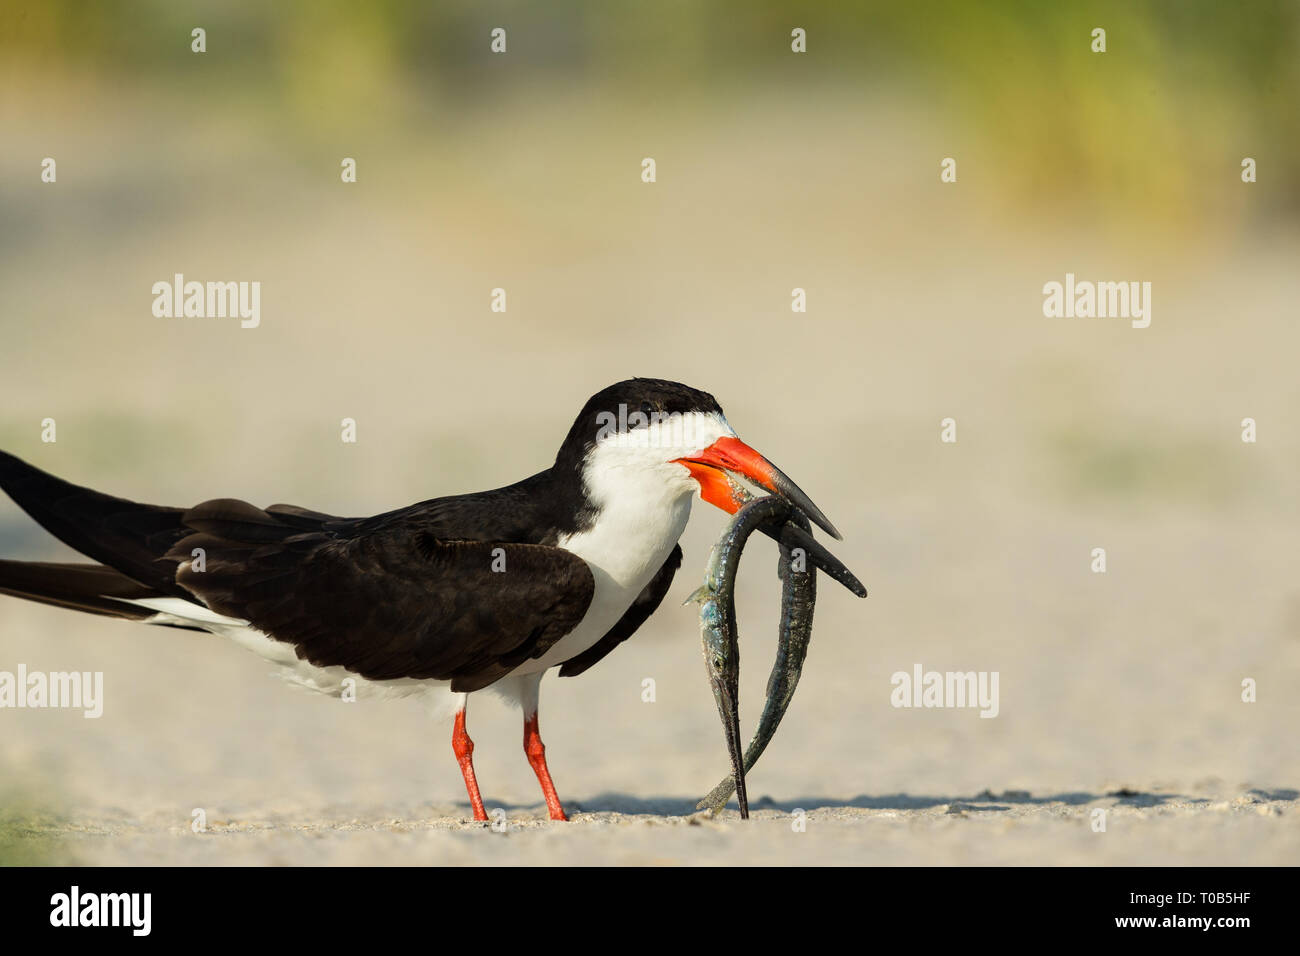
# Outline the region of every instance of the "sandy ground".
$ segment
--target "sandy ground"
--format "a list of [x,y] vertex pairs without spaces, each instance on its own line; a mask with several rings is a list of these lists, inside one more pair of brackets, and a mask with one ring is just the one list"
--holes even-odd
[[[956,801],[903,795],[861,798],[814,809],[763,799],[744,823],[733,809],[718,816],[690,812],[691,802],[596,796],[566,824],[547,821],[543,808],[509,808],[498,824],[468,821],[465,809],[449,805],[304,808],[302,813],[242,814],[211,821],[199,834],[161,815],[87,813],[77,824],[28,816],[10,851],[49,861],[126,865],[184,864],[203,865],[552,865],[556,864],[675,865],[1187,865],[1295,864],[1300,848],[1300,833],[1281,819],[1300,810],[1293,789],[1279,796],[1261,791],[1196,796],[1168,793],[1097,796],[1089,793],[976,795]],[[1093,829],[1098,810],[1106,811],[1106,832]]]
[[[116,494],[177,505],[223,495],[359,514],[514,480],[545,466],[579,404],[597,388],[633,373],[677,378],[714,391],[741,435],[788,471],[846,534],[835,550],[872,590],[866,602],[824,584],[805,678],[780,733],[751,777],[755,820],[701,819],[691,807],[725,772],[725,751],[688,607],[722,516],[700,507],[687,533],[685,566],[651,625],[586,676],[543,683],[541,723],[556,784],[576,817],[566,826],[542,821],[536,784],[521,751],[519,717],[489,696],[470,705],[476,764],[488,807],[505,810],[505,833],[471,823],[445,725],[412,703],[349,704],[284,688],[257,659],[211,636],[131,626],[0,599],[0,669],[103,671],[106,702],[99,720],[64,711],[0,711],[4,858],[119,863],[1294,863],[1300,861],[1300,601],[1296,467],[1297,244],[1289,234],[1243,235],[1230,223],[1197,224],[1178,237],[1157,224],[1087,230],[1045,213],[1014,228],[994,218],[980,188],[935,195],[930,171],[881,192],[943,138],[883,107],[846,126],[844,106],[819,113],[770,95],[744,108],[683,123],[666,114],[627,120],[593,102],[429,142],[370,145],[393,160],[355,193],[338,193],[333,152],[293,162],[273,135],[249,146],[230,114],[184,127],[166,168],[130,158],[123,143],[151,141],[155,115],[102,104],[114,123],[62,129],[65,153],[101,157],[54,195],[7,166],[6,228],[0,263],[5,299],[0,445],[58,474]],[[160,323],[150,315],[149,283],[176,271],[265,281],[263,327]],[[762,540],[748,554],[740,585],[743,727],[753,727],[774,647],[778,602],[774,548]],[[1153,326],[1043,319],[1040,287],[1067,272],[1154,282]],[[891,674],[925,669],[1000,673],[1000,713],[892,707]],[[610,174],[625,152],[640,157],[642,132],[690,163],[647,193]],[[31,98],[9,112],[14,156],[41,155],[59,107]],[[7,501],[0,501],[0,556],[50,558],[60,553]],[[545,185],[509,159],[514,141],[551,142]],[[512,310],[492,317],[486,294],[507,275]],[[812,288],[807,317],[790,315],[791,286]],[[339,443],[343,415],[361,423],[357,446]],[[939,443],[940,419],[957,418],[958,444]],[[38,440],[45,415],[59,419],[57,445]],[[1240,442],[1240,421],[1259,421],[1259,443]],[[769,130],[798,122],[799,140],[774,141]],[[1107,548],[1107,573],[1089,570],[1094,547]],[[207,833],[190,831],[193,810],[204,811]]]

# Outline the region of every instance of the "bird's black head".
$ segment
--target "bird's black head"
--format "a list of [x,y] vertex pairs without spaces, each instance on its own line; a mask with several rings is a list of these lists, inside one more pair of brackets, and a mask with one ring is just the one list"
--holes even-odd
[[598,392],[587,401],[572,426],[557,456],[557,465],[564,464],[580,465],[598,441],[620,431],[625,433],[633,429],[648,427],[655,422],[695,414],[722,418],[722,408],[711,394],[677,382],[648,378],[633,378],[610,385]]

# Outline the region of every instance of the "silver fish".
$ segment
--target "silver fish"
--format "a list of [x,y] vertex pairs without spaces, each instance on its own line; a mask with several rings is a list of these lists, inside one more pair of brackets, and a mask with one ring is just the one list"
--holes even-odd
[[739,510],[711,552],[706,571],[705,582],[685,603],[694,601],[700,604],[701,635],[706,667],[722,723],[733,771],[732,788],[736,794],[742,819],[747,819],[749,815],[745,782],[745,763],[741,755],[738,701],[739,651],[734,599],[734,584],[741,554],[749,535],[760,526],[772,521],[783,522],[791,515],[791,506],[774,495],[751,500]]
[[[783,533],[779,539],[781,553],[778,564],[778,575],[783,581],[781,618],[777,655],[768,680],[764,707],[754,734],[745,752],[742,771],[724,779],[697,804],[697,809],[709,809],[717,814],[737,789],[735,781],[751,770],[773,737],[792,699],[799,680],[810,641],[816,597],[816,571],[807,564],[806,554],[803,568],[798,570],[792,552],[798,544],[790,544],[792,536]],[[810,524],[805,516],[795,511],[784,528],[798,525],[807,533]]]

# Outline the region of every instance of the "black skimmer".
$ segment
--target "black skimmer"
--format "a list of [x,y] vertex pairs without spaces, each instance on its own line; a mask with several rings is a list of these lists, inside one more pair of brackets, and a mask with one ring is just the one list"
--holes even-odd
[[[276,664],[283,677],[322,693],[367,696],[435,695],[454,707],[453,746],[477,820],[486,820],[465,723],[467,696],[490,686],[523,710],[525,753],[538,779],[552,820],[566,819],[546,763],[537,717],[540,680],[556,666],[563,677],[581,674],[631,636],[660,604],[682,560],[679,538],[686,525],[694,494],[732,514],[739,508],[729,475],[740,476],[785,499],[836,539],[840,535],[807,496],[772,463],[738,439],[712,395],[674,382],[634,378],[601,390],[584,405],[549,469],[499,489],[433,499],[372,517],[343,518],[287,504],[260,508],[235,499],[208,500],[189,509],[136,503],[75,486],[0,451],[0,486],[42,527],[96,563],[0,562],[0,593],[102,615],[221,634]],[[808,559],[862,596],[866,590],[836,559],[806,535]]]

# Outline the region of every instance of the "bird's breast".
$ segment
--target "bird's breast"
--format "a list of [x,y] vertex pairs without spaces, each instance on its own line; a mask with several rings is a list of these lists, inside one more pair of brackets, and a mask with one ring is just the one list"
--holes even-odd
[[592,601],[581,623],[553,646],[543,657],[522,666],[516,673],[532,672],[560,664],[597,643],[622,616],[665,563],[685,528],[690,512],[691,498],[685,495],[677,500],[662,502],[659,508],[640,508],[625,506],[604,509],[589,529],[559,538],[556,545],[584,559],[592,572],[595,585]]

